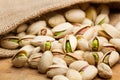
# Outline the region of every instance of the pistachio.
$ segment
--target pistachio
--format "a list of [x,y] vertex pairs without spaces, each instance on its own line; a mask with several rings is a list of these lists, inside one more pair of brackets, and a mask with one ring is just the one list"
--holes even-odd
[[68,78],[63,75],[58,75],[54,76],[52,80],[70,80]]
[[94,24],[90,19],[86,18],[85,18],[82,23],[83,25],[86,24],[90,26],[94,25]]
[[61,58],[57,57],[53,57],[53,64],[61,64],[67,66],[66,62]]
[[18,33],[25,32],[27,30],[28,26],[27,24],[23,24],[19,26],[18,25],[16,32]]
[[19,33],[16,35],[20,38],[24,37],[26,34],[25,32],[20,32],[22,33]]
[[109,7],[107,5],[101,4],[103,5],[100,5],[97,9],[98,14],[105,14],[109,15]]
[[118,22],[115,26],[116,29],[120,31],[120,22]]
[[80,23],[84,20],[85,16],[85,12],[80,9],[72,9],[70,10],[65,13],[65,15],[66,19],[71,22],[78,23]]

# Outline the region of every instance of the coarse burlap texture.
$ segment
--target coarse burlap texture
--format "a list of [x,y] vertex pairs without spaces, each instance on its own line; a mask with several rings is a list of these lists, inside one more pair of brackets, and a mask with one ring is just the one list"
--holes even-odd
[[[29,20],[46,13],[49,12],[63,8],[67,7],[68,6],[80,3],[90,2],[93,3],[107,3],[120,2],[120,0],[0,0],[0,35],[3,35],[11,31],[17,27],[19,25]],[[10,57],[14,55],[17,51],[18,50],[9,50],[0,48],[0,58]],[[117,16],[117,20],[118,20],[120,20],[120,18],[119,13]],[[112,16],[110,17],[116,19],[115,17]],[[113,21],[114,24],[115,22],[115,20],[111,20]],[[119,19],[118,18],[118,17],[119,15]]]

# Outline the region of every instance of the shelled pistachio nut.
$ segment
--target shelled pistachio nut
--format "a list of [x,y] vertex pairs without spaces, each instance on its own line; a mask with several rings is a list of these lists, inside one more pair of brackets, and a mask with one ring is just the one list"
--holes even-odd
[[3,37],[0,42],[1,47],[8,49],[15,49],[19,47],[18,41],[19,43],[19,37],[13,36],[5,36],[7,37]]
[[65,53],[74,52],[77,46],[77,40],[75,36],[73,35],[66,35],[63,42],[63,49]]
[[53,77],[52,80],[70,80],[68,78],[63,75],[57,75]]
[[98,68],[98,73],[100,77],[105,78],[111,78],[112,76],[112,71],[110,67],[108,65],[104,63],[100,63],[97,68]]
[[60,24],[56,26],[52,29],[53,35],[54,33],[54,38],[61,38],[65,37],[65,35],[72,33],[73,25],[68,22],[66,22],[61,24]]
[[80,9],[70,9],[72,10],[68,10],[65,14],[66,19],[71,22],[78,23],[80,23],[84,20],[85,16],[85,12]]
[[64,65],[60,64],[55,64],[50,66],[49,65],[48,70],[46,74],[47,76],[52,78],[53,77],[57,75],[65,75],[67,73],[68,69],[68,67]]
[[50,64],[51,66],[53,62],[53,53],[52,55],[51,51],[45,51],[42,56],[39,62],[38,63],[38,71],[41,73],[46,73],[48,68],[49,68]]

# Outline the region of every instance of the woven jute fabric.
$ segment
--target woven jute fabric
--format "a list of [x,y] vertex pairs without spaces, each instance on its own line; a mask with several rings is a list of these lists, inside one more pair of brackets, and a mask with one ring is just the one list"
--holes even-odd
[[[120,2],[120,0],[0,0],[0,35],[3,35],[11,31],[17,27],[17,26],[21,24],[38,16],[41,16],[41,14],[45,14],[45,13],[60,9],[64,8],[68,6],[80,3],[90,2],[95,3],[107,3],[116,2]],[[0,57],[10,57],[14,54],[15,54],[17,50],[8,50],[0,48]]]

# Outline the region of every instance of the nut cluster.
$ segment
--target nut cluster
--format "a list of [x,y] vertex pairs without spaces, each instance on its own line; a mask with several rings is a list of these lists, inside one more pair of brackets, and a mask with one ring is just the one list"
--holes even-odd
[[[66,11],[63,11],[63,14],[62,14],[58,12],[51,13],[44,19],[37,21],[33,22],[29,25],[27,24],[23,24],[19,26],[13,31],[2,38],[0,43],[1,47],[8,49],[21,49],[13,56],[12,61],[13,66],[18,67],[23,67],[27,64],[28,65],[32,68],[37,69],[41,73],[46,73],[47,76],[53,80],[96,80],[99,78],[107,79],[112,77],[112,70],[111,68],[119,61],[120,43],[120,22],[114,26],[110,24],[109,23],[109,7],[105,5],[101,5],[97,7],[97,9],[93,6],[89,4],[83,4],[85,5],[76,6],[73,8]],[[55,15],[50,15],[53,14]]]

